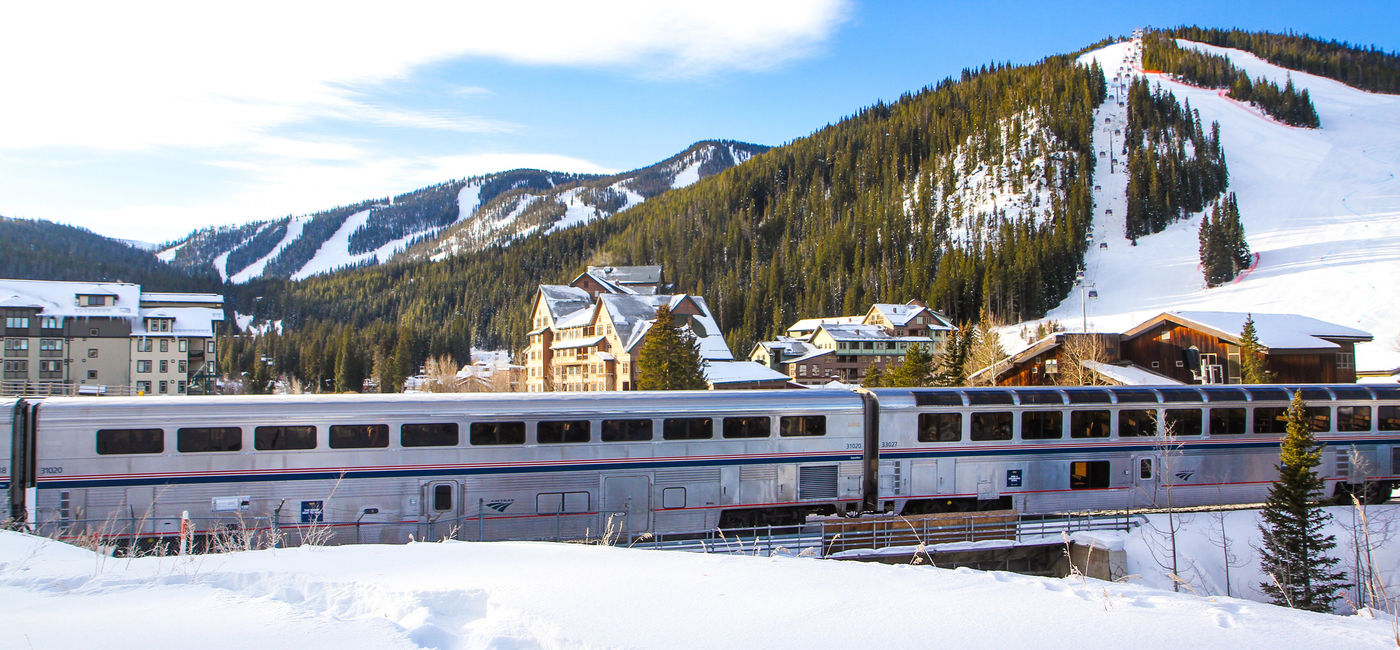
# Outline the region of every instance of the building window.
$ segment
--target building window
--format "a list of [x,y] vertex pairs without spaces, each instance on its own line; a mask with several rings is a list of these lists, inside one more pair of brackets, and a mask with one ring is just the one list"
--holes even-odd
[[161,352],[169,352],[169,339],[161,339],[159,346]]
[[1354,368],[1354,353],[1350,352],[1342,352],[1337,354],[1337,369],[1350,369]]
[[169,364],[168,360],[159,360],[159,372],[164,373],[169,373]]
[[41,324],[41,328],[46,329],[59,329],[61,326],[61,320],[57,317],[52,316],[42,317]]
[[5,377],[10,379],[25,378],[28,372],[27,360],[6,360],[3,365]]
[[149,394],[151,391],[151,381],[137,381],[136,384],[138,392],[142,394]]
[[147,373],[151,372],[151,360],[136,360],[136,372],[141,373]]
[[215,342],[211,340],[206,342],[206,353],[210,355],[215,353]]
[[187,391],[187,382],[182,380],[177,382],[177,393],[181,394],[185,394]]
[[137,341],[137,350],[141,352],[153,352],[153,347],[151,339],[142,339]]
[[41,339],[40,344],[40,351],[62,351],[63,347],[63,339]]
[[99,335],[99,329],[97,328],[89,328],[89,335],[94,337]]
[[178,341],[178,351],[183,353],[188,351],[188,341],[183,339]]
[[177,361],[177,369],[178,373],[183,374],[187,374],[187,361],[183,360]]
[[106,306],[107,302],[107,296],[95,295],[87,295],[82,297],[84,306],[92,307],[97,306]]
[[6,318],[6,327],[12,329],[29,329],[29,321],[28,317],[16,317],[12,316]]
[[4,340],[4,348],[6,356],[24,356],[27,352],[29,348],[29,343],[28,339],[20,338],[9,338]]
[[164,380],[158,381],[158,391],[160,394],[164,394],[168,392],[168,381]]
[[98,372],[95,370],[88,370],[86,374],[88,380],[96,380],[98,377]]
[[87,358],[94,359],[98,358],[98,349],[94,348],[89,348],[87,351]]

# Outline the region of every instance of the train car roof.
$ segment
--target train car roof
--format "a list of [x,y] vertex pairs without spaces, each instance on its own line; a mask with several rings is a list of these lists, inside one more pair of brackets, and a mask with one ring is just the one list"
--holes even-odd
[[1400,387],[1369,385],[1345,384],[1341,385],[1228,385],[1152,387],[1122,387],[1110,386],[936,388],[890,389],[873,389],[883,405],[908,407],[921,406],[1033,406],[1138,404],[1183,405],[1229,402],[1289,402],[1295,391],[1301,392],[1305,401],[1362,400],[1400,400]]
[[801,408],[831,410],[858,410],[863,406],[860,397],[855,392],[827,390],[734,390],[730,391],[584,392],[405,394],[366,394],[239,396],[62,397],[45,399],[41,411],[52,415],[60,412],[72,414],[152,409],[175,413],[180,411],[291,410],[326,411],[356,406],[387,413],[486,412],[549,416],[604,411],[644,414],[694,408],[718,411]]

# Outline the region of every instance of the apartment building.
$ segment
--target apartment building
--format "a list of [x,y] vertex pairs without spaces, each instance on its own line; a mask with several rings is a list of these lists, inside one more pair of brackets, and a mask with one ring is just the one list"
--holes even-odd
[[688,294],[661,294],[665,287],[660,265],[635,267],[590,267],[568,285],[540,285],[532,307],[531,325],[525,357],[527,390],[531,392],[560,391],[622,391],[635,389],[637,373],[636,363],[641,345],[661,305],[669,308],[679,324],[688,328],[697,338],[710,385],[731,388],[785,386],[787,377],[749,362],[735,361],[704,298]]
[[222,297],[216,294],[178,293],[144,293],[139,285],[127,283],[89,283],[0,279],[0,310],[5,318],[3,372],[0,376],[0,394],[181,394],[206,392],[217,373],[215,323],[223,320]]

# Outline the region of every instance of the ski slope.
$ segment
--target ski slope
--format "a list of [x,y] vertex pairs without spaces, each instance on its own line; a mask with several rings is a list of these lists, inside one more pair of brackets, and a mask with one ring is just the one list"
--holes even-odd
[[[1376,340],[1355,347],[1358,370],[1400,368],[1400,179],[1400,96],[1368,93],[1325,78],[1280,68],[1242,51],[1180,41],[1181,45],[1225,56],[1254,77],[1267,77],[1282,85],[1290,75],[1296,86],[1308,89],[1321,119],[1320,130],[1288,127],[1213,90],[1196,88],[1153,73],[1145,75],[1199,111],[1203,125],[1218,121],[1230,175],[1229,190],[1237,193],[1248,243],[1259,257],[1257,267],[1232,284],[1207,290],[1198,266],[1197,237],[1201,215],[1178,222],[1163,232],[1140,239],[1134,248],[1124,236],[1126,177],[1120,167],[1112,174],[1108,158],[1098,160],[1094,240],[1086,257],[1085,291],[1075,290],[1046,317],[1077,331],[1085,314],[1089,329],[1118,332],[1166,310],[1181,309],[1297,313],[1368,331]],[[1124,128],[1127,110],[1117,104],[1124,88],[1111,82],[1121,68],[1128,77],[1145,74],[1128,62],[1141,43],[1130,40],[1083,54],[1080,63],[1097,60],[1108,76],[1114,100],[1105,102],[1095,117],[1095,151],[1113,151],[1123,163],[1121,136],[1109,142],[1114,128]],[[1097,298],[1087,298],[1089,287],[1097,291]]]

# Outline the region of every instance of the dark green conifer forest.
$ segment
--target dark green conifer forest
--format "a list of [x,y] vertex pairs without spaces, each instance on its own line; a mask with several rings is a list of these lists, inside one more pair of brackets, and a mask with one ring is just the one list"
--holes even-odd
[[1239,101],[1254,104],[1279,121],[1292,126],[1315,128],[1319,126],[1318,116],[1306,89],[1298,91],[1289,78],[1282,89],[1275,83],[1263,78],[1251,79],[1248,74],[1237,68],[1225,57],[1179,47],[1173,39],[1162,32],[1149,32],[1143,36],[1143,66],[1176,75],[1188,83],[1202,87],[1228,89],[1228,96]]

